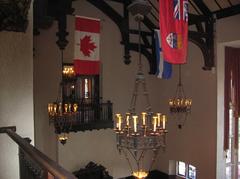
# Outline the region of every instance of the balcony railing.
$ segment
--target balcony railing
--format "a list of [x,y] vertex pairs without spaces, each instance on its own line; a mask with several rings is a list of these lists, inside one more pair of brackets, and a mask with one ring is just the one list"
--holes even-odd
[[90,100],[88,101],[84,100],[86,101],[78,103],[78,111],[73,113],[70,113],[66,115],[56,116],[54,116],[52,122],[53,122],[55,127],[55,131],[57,134],[64,133],[74,132],[88,130],[98,129],[109,128],[113,128],[112,109],[112,104],[110,101],[104,102],[94,102]]

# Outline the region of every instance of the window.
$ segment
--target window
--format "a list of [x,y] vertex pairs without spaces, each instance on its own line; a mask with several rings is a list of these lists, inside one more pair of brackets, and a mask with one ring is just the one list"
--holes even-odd
[[196,167],[192,165],[188,164],[185,164],[187,163],[181,161],[177,161],[176,163],[177,167],[177,171],[176,175],[180,177],[181,178],[192,179],[196,179]]
[[195,167],[191,165],[189,165],[188,168],[189,169],[188,172],[188,178],[191,179],[196,179],[196,167]]
[[186,176],[186,164],[183,162],[179,161],[178,164],[178,175],[182,176]]
[[63,101],[67,103],[70,102],[70,103],[79,102],[86,104],[93,103],[98,103],[100,98],[99,95],[99,86],[100,88],[99,81],[99,75],[76,75],[74,71],[73,64],[65,63],[63,65],[63,84],[62,82],[63,88]]
[[85,84],[84,97],[85,99],[89,98],[89,86],[88,79],[87,78],[83,79],[85,80]]

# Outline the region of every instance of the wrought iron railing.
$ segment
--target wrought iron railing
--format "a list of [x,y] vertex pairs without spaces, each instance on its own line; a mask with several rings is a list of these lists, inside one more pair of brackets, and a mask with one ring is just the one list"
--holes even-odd
[[3,127],[1,128],[0,129],[0,133],[5,133],[14,141],[18,144],[19,148],[20,179],[76,179],[76,177],[72,174],[60,166],[54,161],[49,158],[29,143],[31,141],[28,141],[17,134],[15,133],[16,129],[16,127]]
[[64,116],[60,116],[59,118],[55,117],[53,121],[55,128],[57,134],[64,133],[74,132],[88,130],[107,128],[113,128],[112,109],[112,104],[110,101],[104,102],[97,102],[91,101],[89,98],[89,101],[79,102],[78,105],[78,111]]

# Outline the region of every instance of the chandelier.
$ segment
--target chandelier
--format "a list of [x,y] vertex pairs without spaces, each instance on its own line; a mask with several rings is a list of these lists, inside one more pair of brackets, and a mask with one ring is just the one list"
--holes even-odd
[[[117,144],[117,147],[120,153],[123,153],[128,162],[133,176],[137,178],[144,178],[148,175],[148,171],[152,168],[153,164],[157,157],[160,148],[165,148],[166,144],[166,133],[167,135],[166,124],[167,120],[166,116],[161,113],[152,113],[151,108],[148,91],[147,92],[146,81],[142,70],[141,49],[141,22],[143,19],[145,14],[138,12],[140,11],[146,13],[150,11],[148,4],[144,1],[137,1],[136,4],[132,3],[128,8],[134,15],[135,19],[138,23],[138,55],[139,53],[138,69],[135,80],[134,85],[134,89],[132,95],[128,112],[124,114],[115,114],[115,128]],[[142,87],[144,96],[146,100],[146,110],[138,114],[136,111],[136,105],[137,99],[139,92],[139,87]],[[147,152],[151,152],[153,155],[151,163],[149,169],[144,169],[144,157]],[[134,14],[133,11],[141,6],[141,10]],[[143,8],[147,9],[144,12]],[[129,159],[132,158],[133,160]]]
[[185,94],[184,89],[181,78],[181,65],[179,65],[179,81],[177,87],[176,92],[173,98],[169,99],[169,106],[170,112],[175,120],[177,120],[178,124],[178,128],[181,129],[183,125],[184,125],[187,118],[191,111],[192,101],[192,99],[191,98],[187,98]]
[[54,102],[48,103],[48,108],[49,124],[53,123],[56,131],[55,131],[58,135],[58,140],[64,145],[67,141],[69,137],[68,136],[69,131],[70,131],[72,126],[72,122],[77,118],[78,110],[78,104],[76,103],[63,102],[62,97],[63,79],[72,77],[75,75],[72,67],[63,67],[63,50],[61,50],[61,57],[62,63],[61,78],[62,76],[61,82],[59,86],[59,90],[57,100]]

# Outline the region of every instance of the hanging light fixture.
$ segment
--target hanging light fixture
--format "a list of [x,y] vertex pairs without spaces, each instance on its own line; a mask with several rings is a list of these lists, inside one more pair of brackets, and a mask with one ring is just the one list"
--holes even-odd
[[[158,152],[160,148],[165,148],[166,144],[166,132],[167,134],[166,125],[167,120],[166,116],[160,113],[152,113],[151,108],[148,91],[147,92],[146,82],[142,68],[141,53],[141,23],[145,15],[150,11],[149,4],[145,1],[136,0],[129,7],[129,9],[135,17],[135,19],[138,23],[138,50],[139,56],[138,69],[135,80],[134,85],[134,92],[133,90],[129,111],[125,114],[116,114],[115,127],[116,136],[117,142],[117,147],[120,153],[123,153],[128,162],[132,172],[133,176],[140,179],[146,177],[153,164],[156,159]],[[136,108],[136,104],[140,85],[143,89],[143,95],[145,96],[147,105],[146,110],[138,114],[137,115]],[[150,166],[148,170],[144,169],[144,158],[145,154],[149,151],[153,153],[153,157]],[[131,161],[130,157],[132,157],[135,164],[134,166]]]
[[58,135],[58,140],[64,145],[67,141],[69,137],[68,136],[69,131],[70,131],[72,126],[72,122],[76,119],[78,112],[78,104],[76,103],[63,102],[62,98],[63,78],[73,77],[74,76],[74,72],[72,68],[73,67],[63,67],[63,50],[61,50],[61,60],[62,64],[61,77],[61,82],[59,86],[59,90],[57,100],[54,102],[48,104],[49,123],[53,123],[56,131],[55,131]]
[[179,79],[177,87],[176,92],[173,98],[169,99],[169,106],[170,112],[175,120],[178,122],[178,128],[181,129],[183,125],[184,125],[187,118],[191,111],[192,101],[192,99],[191,98],[187,98],[185,94],[184,89],[181,78],[181,65],[179,65]]

